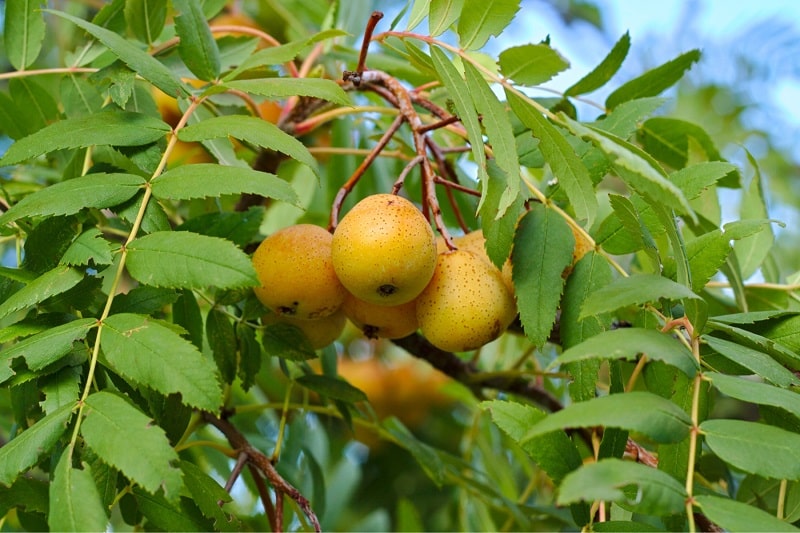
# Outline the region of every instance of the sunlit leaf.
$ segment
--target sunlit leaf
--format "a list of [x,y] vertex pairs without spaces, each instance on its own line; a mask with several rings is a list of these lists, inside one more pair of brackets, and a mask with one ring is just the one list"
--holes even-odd
[[518,95],[510,91],[506,91],[506,96],[511,109],[540,142],[539,146],[546,161],[550,166],[552,172],[565,192],[579,220],[585,221],[588,226],[592,224],[597,208],[597,202],[589,172],[564,136],[535,108]]
[[463,8],[464,0],[430,0],[429,17],[429,35],[433,37],[437,36],[445,32],[458,18]]
[[77,118],[69,118],[55,122],[32,134],[13,143],[0,160],[0,165],[12,165],[55,150],[98,145],[129,146],[137,146],[151,143],[165,136],[170,129],[168,125],[159,119],[139,113],[124,111],[108,111]]
[[165,394],[180,393],[185,404],[204,410],[215,412],[222,403],[222,394],[214,364],[200,353],[196,347],[169,328],[146,316],[128,313],[110,315],[105,321],[101,341],[106,363],[116,372],[134,382]]
[[160,199],[176,200],[218,196],[230,194],[252,193],[294,204],[298,203],[297,196],[289,183],[276,177],[275,175],[247,168],[231,167],[210,163],[180,165],[152,180],[153,195]]
[[110,49],[114,54],[134,71],[164,92],[170,95],[177,96],[186,92],[177,76],[165,65],[115,32],[66,13],[52,10],[45,10],[47,12],[70,21],[82,29],[88,32]]
[[605,107],[612,109],[623,102],[643,97],[656,96],[676,83],[692,65],[700,59],[701,54],[700,50],[695,49],[681,55],[674,59],[660,66],[650,70],[638,77],[625,83],[612,92],[606,99]]
[[178,46],[178,52],[185,65],[200,79],[208,81],[216,79],[220,72],[220,59],[218,46],[211,33],[200,3],[190,0],[172,0],[176,13],[174,21],[176,33],[180,39]]
[[235,89],[251,94],[261,95],[270,98],[283,98],[291,96],[307,96],[319,98],[337,104],[350,107],[352,103],[342,88],[332,80],[319,78],[264,78],[260,79],[237,80],[224,83],[221,87]]
[[457,30],[461,47],[466,50],[482,48],[491,36],[498,36],[513,19],[519,8],[520,0],[494,0],[490,2],[483,0],[464,0],[463,6],[459,20]]
[[178,134],[180,139],[186,141],[202,141],[217,138],[231,137],[266,148],[283,153],[294,159],[308,165],[319,176],[318,163],[302,143],[273,124],[265,120],[255,117],[240,115],[227,115],[207,119],[182,129]]
[[140,282],[154,286],[176,288],[199,288],[211,286],[222,288],[231,288],[257,285],[258,281],[251,260],[230,241],[183,231],[177,232],[164,231],[150,234],[136,239],[128,247],[128,257],[127,266],[131,275]]
[[613,48],[598,66],[565,91],[565,96],[574,96],[589,93],[601,87],[607,83],[619,69],[622,63],[626,57],[630,47],[630,36],[628,31],[615,43]]
[[569,68],[569,62],[555,50],[545,43],[521,45],[509,48],[500,53],[498,61],[501,73],[506,77],[521,85],[534,86],[550,80],[559,73]]

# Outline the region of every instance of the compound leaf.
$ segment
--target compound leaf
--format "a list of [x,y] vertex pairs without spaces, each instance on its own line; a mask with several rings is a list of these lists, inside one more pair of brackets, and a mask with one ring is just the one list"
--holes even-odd
[[606,312],[612,312],[624,307],[654,302],[660,299],[679,300],[686,298],[700,298],[687,287],[664,277],[653,274],[634,274],[627,277],[619,279],[589,295],[582,308],[580,316],[582,318]]
[[514,80],[517,84],[534,86],[550,80],[556,75],[569,67],[569,62],[555,50],[546,44],[541,43],[537,44],[528,44],[509,48],[500,53],[498,61],[501,73],[507,78]]
[[480,49],[484,46],[490,37],[499,35],[502,31],[513,19],[519,8],[520,0],[496,0],[489,2],[482,0],[465,0],[458,23],[457,31],[461,47],[466,50]]
[[212,35],[200,3],[192,0],[172,0],[176,11],[175,22],[175,30],[180,40],[178,47],[178,52],[185,65],[200,79],[208,81],[216,79],[220,72],[220,53],[216,42]]
[[108,517],[88,464],[84,464],[82,469],[72,468],[72,451],[69,447],[62,455],[55,469],[53,478],[50,488],[50,507],[48,515],[48,524],[52,531],[106,531],[108,522]]
[[574,96],[589,93],[605,85],[619,69],[628,53],[630,46],[630,35],[627,31],[617,42],[609,53],[598,66],[565,91],[565,96]]
[[655,68],[617,88],[606,99],[605,107],[611,109],[626,101],[644,97],[656,96],[677,82],[692,65],[700,59],[701,54],[700,50],[695,49],[681,55],[674,59],[660,66]]

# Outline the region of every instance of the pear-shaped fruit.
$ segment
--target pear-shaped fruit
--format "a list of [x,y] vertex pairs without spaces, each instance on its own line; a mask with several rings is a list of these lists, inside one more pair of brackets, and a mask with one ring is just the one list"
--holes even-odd
[[416,298],[431,279],[436,263],[436,246],[433,232],[429,223],[415,205],[405,198],[390,194],[377,194],[366,197],[356,204],[342,219],[334,232],[331,252],[336,273],[343,285],[355,296],[367,302],[390,306],[403,304]]
[[341,308],[349,320],[369,338],[374,339],[378,338],[393,339],[403,338],[415,332],[419,328],[416,316],[416,304],[414,300],[395,306],[386,306],[374,304],[360,299],[353,295],[348,293]]
[[347,320],[344,312],[340,309],[331,315],[317,319],[309,320],[300,319],[285,315],[280,315],[273,313],[265,314],[262,318],[262,324],[268,327],[275,324],[286,324],[296,327],[301,330],[308,340],[312,349],[317,350],[329,345],[341,335],[346,325]]
[[346,291],[337,278],[332,264],[331,251],[332,235],[323,228],[309,224],[300,224],[281,229],[268,237],[259,245],[252,258],[261,286],[254,289],[255,294],[262,303],[277,314],[302,319],[316,319],[331,315],[341,307]]
[[457,352],[476,349],[499,337],[516,317],[516,309],[514,299],[503,280],[499,269],[479,256],[467,250],[459,249],[439,255],[433,278],[417,299],[417,316],[422,333],[433,345],[443,350]]

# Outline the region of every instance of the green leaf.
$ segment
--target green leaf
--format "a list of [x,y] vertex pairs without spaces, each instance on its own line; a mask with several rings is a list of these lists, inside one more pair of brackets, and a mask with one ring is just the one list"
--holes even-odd
[[800,435],[777,427],[759,423],[740,420],[712,419],[701,422],[700,429],[704,436],[706,445],[722,460],[743,471],[775,479],[800,480]]
[[789,390],[780,388],[767,384],[753,381],[746,379],[713,372],[706,372],[703,377],[710,379],[715,388],[727,396],[743,401],[761,405],[769,405],[785,410],[800,419],[800,394]]
[[6,0],[4,18],[4,35],[5,53],[9,62],[18,70],[23,70],[32,65],[39,55],[45,35],[46,28],[44,19],[40,9],[43,2],[35,0]]
[[149,528],[158,531],[171,531],[202,532],[211,530],[210,522],[203,517],[192,500],[187,497],[183,496],[173,501],[166,499],[160,494],[152,494],[139,490],[134,486],[133,493],[140,513],[147,519],[146,523]]
[[333,400],[340,400],[348,403],[352,403],[369,400],[364,392],[343,380],[318,374],[306,374],[297,378],[297,383],[321,395]]
[[51,531],[106,531],[109,521],[102,501],[88,464],[84,463],[82,469],[72,468],[72,448],[67,448],[62,455],[55,469],[50,489],[50,507],[48,515],[48,521]]
[[217,44],[211,33],[200,3],[192,0],[173,0],[173,5],[176,11],[175,22],[175,29],[180,41],[178,47],[178,52],[185,65],[200,79],[208,81],[216,79],[220,72],[220,56]]
[[679,369],[689,377],[693,377],[699,370],[699,365],[689,349],[669,335],[655,330],[640,328],[622,328],[614,330],[606,331],[588,339],[581,343],[566,350],[549,365],[555,366],[567,363],[589,359],[617,359],[636,360],[641,353],[651,360],[659,360]]
[[106,362],[116,372],[139,385],[151,388],[165,394],[180,393],[184,404],[215,413],[222,403],[222,392],[218,381],[216,369],[212,362],[203,356],[195,346],[170,329],[145,316],[128,313],[110,315],[104,322],[101,343]]
[[[749,278],[759,269],[772,248],[774,241],[773,233],[770,228],[767,230],[741,240],[734,245],[734,249],[739,262],[742,278]],[[743,194],[740,206],[739,219],[764,219],[769,218],[763,188],[762,178],[759,166],[752,156],[748,152],[748,157],[755,170],[755,174],[751,181],[747,192]]]
[[700,59],[701,52],[696,49],[685,53],[670,61],[645,73],[619,87],[608,96],[605,103],[605,107],[611,109],[624,102],[643,97],[656,96],[676,83],[692,65]]
[[758,508],[733,500],[707,494],[695,495],[695,501],[704,515],[713,523],[732,533],[758,531],[787,532],[795,532],[799,530],[795,527]]
[[0,484],[10,486],[15,480],[19,474],[25,471],[37,463],[42,455],[47,454],[63,434],[72,415],[72,409],[75,405],[66,405],[61,408],[45,416],[30,427],[14,437],[0,448]]
[[314,359],[317,355],[306,336],[299,327],[289,324],[275,323],[266,327],[263,333],[262,342],[265,350],[268,355],[290,360],[299,361]]
[[247,168],[232,167],[209,163],[181,165],[164,173],[152,181],[153,195],[160,199],[181,200],[235,194],[251,193],[287,202],[296,206],[298,201],[297,196],[290,184],[272,174]]
[[737,167],[731,163],[719,161],[711,161],[697,163],[673,172],[669,176],[670,180],[683,191],[687,199],[691,200],[697,198],[709,187],[719,182],[724,178],[732,173],[738,172]]
[[167,498],[173,500],[177,498],[183,486],[183,482],[180,470],[174,466],[178,461],[178,455],[171,446],[163,430],[152,422],[148,417],[121,397],[109,392],[102,391],[94,393],[87,397],[85,418],[80,428],[87,445],[106,463],[116,468],[151,494],[162,488]]
[[482,48],[491,36],[498,36],[513,19],[519,8],[520,0],[494,0],[490,2],[483,0],[465,0],[458,23],[457,31],[461,48],[468,50],[476,50]]
[[20,118],[23,122],[20,126],[25,135],[31,134],[43,128],[60,117],[60,110],[54,98],[50,88],[44,85],[34,77],[24,77],[20,78],[12,78],[8,83],[8,89]]
[[224,83],[220,88],[236,89],[250,94],[254,94],[273,99],[294,96],[305,96],[314,97],[347,107],[353,106],[351,100],[341,87],[332,80],[317,78],[264,78],[260,79],[237,80]]
[[411,31],[424,20],[429,10],[431,0],[415,0],[410,12],[408,20],[407,31]]
[[172,70],[149,54],[136,46],[115,32],[91,23],[69,14],[48,9],[47,12],[70,21],[92,35],[105,45],[115,55],[135,72],[167,94],[173,96],[187,94],[185,89],[178,78]]
[[204,120],[180,130],[177,136],[183,141],[203,141],[216,138],[232,137],[265,148],[280,152],[308,166],[319,176],[319,169],[316,161],[305,145],[270,122],[256,117],[240,115],[225,115]]
[[428,18],[429,24],[429,36],[435,37],[445,32],[458,18],[463,8],[464,0],[431,0]]
[[16,164],[46,153],[61,149],[69,149],[96,145],[137,146],[151,143],[162,138],[170,131],[170,127],[160,119],[139,113],[124,111],[106,111],[82,117],[66,119],[55,122],[13,143],[0,160],[0,165],[6,166]]
[[225,512],[220,502],[228,503],[233,501],[231,495],[211,477],[194,464],[186,461],[181,461],[180,466],[184,477],[184,481],[195,503],[203,514],[214,521],[215,530],[226,531],[241,531],[241,522],[233,516]]
[[792,385],[800,385],[800,379],[770,356],[763,352],[734,342],[708,335],[703,335],[702,339],[715,351],[724,357],[750,370],[757,375],[780,387],[788,387]]
[[128,256],[127,267],[132,277],[144,284],[155,286],[174,288],[204,288],[210,286],[221,288],[231,288],[253,286],[259,284],[250,258],[232,243],[223,239],[186,232],[176,232],[164,231],[150,234],[136,239],[128,247]]
[[502,217],[510,206],[516,201],[520,193],[520,166],[517,154],[515,137],[504,106],[497,98],[476,68],[468,63],[464,63],[466,83],[476,110],[481,116],[483,124],[493,151],[495,162],[505,174],[507,187],[500,199],[495,219]]
[[445,466],[437,450],[434,448],[417,439],[396,417],[390,416],[382,421],[381,425],[392,437],[397,445],[407,450],[414,458],[438,488],[441,486],[445,479]]
[[95,208],[100,209],[120,204],[132,198],[146,182],[143,178],[129,174],[90,174],[51,185],[25,197],[0,216],[0,226],[24,217],[35,216],[67,215],[76,213],[85,208]]
[[113,261],[113,245],[107,240],[103,236],[102,232],[96,228],[90,228],[78,236],[70,245],[60,260],[60,264],[75,266],[86,266],[90,264],[99,265],[110,265]]
[[290,42],[282,45],[261,49],[254,53],[250,54],[234,69],[223,77],[224,80],[233,80],[243,73],[249,70],[265,66],[278,65],[292,60],[306,48],[311,45],[324,40],[347,35],[349,35],[343,31],[335,29],[329,29],[318,33],[308,38]]
[[701,126],[682,120],[666,117],[655,117],[648,120],[641,126],[638,137],[644,149],[649,153],[661,161],[676,169],[685,167],[690,157],[689,142],[690,138],[700,145],[709,161],[721,161],[721,156],[709,135]]
[[571,262],[574,239],[570,228],[559,214],[537,202],[519,221],[514,239],[514,246],[512,254],[512,273],[521,322],[527,336],[535,346],[541,346],[548,338],[554,324],[564,285],[562,273]]
[[48,414],[54,412],[65,405],[75,405],[79,399],[81,371],[79,366],[67,366],[52,374],[38,381],[45,399],[40,403],[45,413]]
[[[560,336],[562,348],[567,349],[580,343],[602,332],[610,325],[611,319],[609,315],[595,315],[584,318],[579,318],[581,306],[591,293],[610,283],[613,279],[611,267],[607,261],[592,250],[575,264],[572,272],[567,279],[561,305],[560,326]],[[585,360],[566,364],[565,369],[572,377],[572,381],[568,384],[570,396],[574,402],[588,400],[596,395],[596,386],[601,360]]]
[[213,354],[214,360],[225,383],[232,383],[236,375],[237,365],[237,341],[235,331],[231,320],[226,313],[215,307],[210,310],[206,318],[206,335]]
[[244,248],[258,237],[260,227],[265,215],[265,210],[263,206],[254,206],[243,212],[232,212],[226,211],[202,214],[186,221],[175,229],[179,231],[189,231],[215,237],[223,238],[229,240],[241,248]]
[[451,61],[439,48],[434,46],[431,50],[431,57],[437,73],[454,104],[458,116],[467,131],[474,160],[478,167],[478,174],[479,180],[486,188],[488,180],[486,157],[483,144],[483,136],[481,128],[468,86]]
[[0,384],[14,375],[9,366],[16,357],[24,357],[29,370],[38,371],[57,361],[70,352],[74,342],[85,337],[89,330],[98,323],[94,318],[85,318],[76,320],[47,329],[4,349],[1,354],[6,364],[0,364]]
[[632,144],[619,137],[599,129],[585,126],[562,114],[562,118],[569,129],[576,135],[589,140],[605,153],[617,168],[619,177],[634,190],[653,202],[675,209],[681,213],[694,217],[694,212],[681,190],[667,178],[663,170],[650,156]]
[[567,476],[559,486],[557,504],[562,505],[578,502],[611,501],[642,514],[661,516],[679,513],[683,510],[687,496],[685,489],[677,480],[664,472],[642,464],[613,458],[609,458],[584,465]]
[[167,14],[167,4],[161,0],[126,0],[124,8],[124,17],[127,26],[138,39],[148,44],[153,44],[161,34],[165,25]]
[[53,296],[63,293],[75,286],[85,278],[83,272],[72,267],[58,266],[40,276],[7,298],[4,302],[0,303],[0,318],[4,318],[16,312],[37,304]]
[[491,159],[487,165],[488,180],[483,203],[480,210],[480,223],[485,239],[485,249],[491,261],[500,269],[510,256],[517,222],[525,209],[522,195],[516,197],[513,203],[507,208],[502,216],[498,216],[500,204],[507,197],[506,193],[509,189],[507,182],[507,177]]
[[510,91],[506,90],[506,96],[512,110],[524,125],[529,128],[533,134],[540,142],[539,146],[543,155],[558,183],[564,190],[576,215],[577,219],[588,226],[592,225],[597,209],[597,201],[594,193],[592,181],[588,171],[566,138],[542,115],[540,111],[521,97]]
[[238,322],[236,328],[236,336],[238,341],[239,353],[238,370],[237,374],[241,381],[242,388],[247,392],[254,383],[262,363],[262,350],[260,345],[256,339],[255,329],[245,322]]
[[700,298],[687,287],[664,277],[652,274],[633,274],[625,278],[621,278],[591,294],[584,303],[580,317],[583,318],[597,314],[608,312],[612,312],[624,307],[656,302],[661,299],[676,301],[686,298],[693,298],[698,299]]
[[48,494],[50,483],[45,481],[26,477],[19,477],[10,487],[6,487],[0,484],[0,515],[6,516],[8,512],[15,508],[18,512],[23,510],[27,512],[35,512],[45,515],[48,510],[49,499]]
[[629,101],[622,103],[600,120],[594,123],[596,127],[613,134],[620,138],[627,139],[635,132],[641,120],[654,112],[662,106],[668,100],[660,97],[649,97]]
[[628,31],[615,43],[613,48],[597,67],[570,87],[564,92],[565,96],[573,96],[590,93],[606,84],[619,69],[627,55],[630,47],[630,36]]
[[[551,432],[528,440],[522,444],[522,448],[550,477],[556,485],[560,485],[561,481],[572,471],[581,466],[582,462],[576,446],[564,432]],[[528,428],[546,417],[546,413],[530,405],[525,405],[513,401],[493,400],[481,402],[480,407],[489,412],[495,424],[516,442],[520,442],[525,436]]]
[[634,391],[625,393],[608,395],[573,404],[560,411],[551,414],[528,429],[520,444],[547,433],[568,428],[601,426],[608,427],[616,427],[643,434],[660,443],[673,443],[680,442],[688,435],[691,424],[690,417],[679,407],[670,401],[649,392]]
[[546,44],[540,43],[538,44],[528,44],[509,48],[501,52],[498,61],[501,73],[507,78],[521,85],[534,86],[550,80],[559,73],[569,68],[569,62],[555,50]]
[[179,297],[179,293],[173,290],[140,285],[132,289],[126,293],[117,295],[114,300],[111,307],[110,314],[125,313],[152,314],[163,311],[165,307],[175,302]]

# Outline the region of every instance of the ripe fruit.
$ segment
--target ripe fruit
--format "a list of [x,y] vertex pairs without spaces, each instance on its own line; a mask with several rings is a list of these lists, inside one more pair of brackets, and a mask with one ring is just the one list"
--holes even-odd
[[331,252],[335,271],[341,282],[353,295],[365,301],[380,305],[399,305],[410,301],[417,297],[431,279],[436,263],[436,246],[433,232],[429,223],[413,203],[401,197],[390,194],[377,194],[366,197],[354,206],[341,220],[334,233]]
[[434,276],[426,288],[417,299],[417,316],[422,333],[435,346],[443,350],[457,352],[476,349],[500,336],[515,318],[516,314],[515,302],[498,269],[477,255],[467,250],[458,249],[439,255]]
[[263,240],[252,257],[261,285],[253,290],[262,303],[277,314],[303,319],[316,319],[331,315],[340,308],[346,292],[336,276],[331,259],[331,234],[321,227],[309,224],[299,224],[279,230]]
[[341,308],[349,320],[369,338],[374,339],[378,338],[395,339],[408,336],[418,329],[418,324],[416,316],[416,304],[414,300],[395,306],[382,306],[364,301],[348,293]]
[[329,345],[341,335],[346,325],[346,315],[340,310],[330,315],[322,318],[311,320],[305,320],[283,315],[278,315],[274,313],[265,314],[262,318],[262,325],[269,326],[275,324],[287,324],[299,328],[308,339],[312,349],[317,350]]
[[[471,252],[477,255],[491,264],[494,265],[486,252],[485,245],[486,240],[481,229],[470,232],[460,237],[454,238],[454,243],[459,249],[463,249]],[[511,293],[514,295],[514,288],[512,278],[512,265],[510,259],[506,259],[501,270],[502,278]]]

